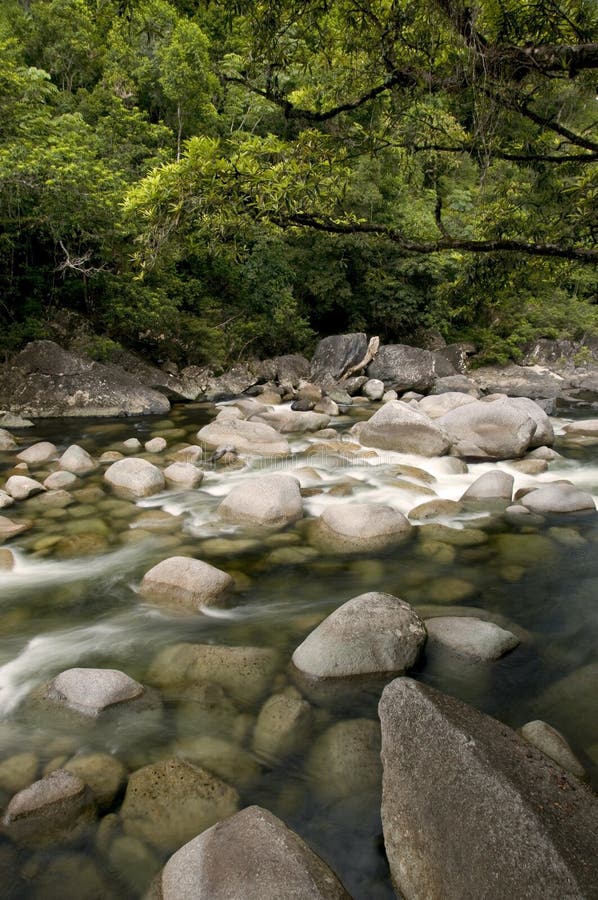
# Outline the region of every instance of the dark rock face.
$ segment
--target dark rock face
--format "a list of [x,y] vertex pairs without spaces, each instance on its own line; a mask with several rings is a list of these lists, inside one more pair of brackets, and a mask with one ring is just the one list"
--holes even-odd
[[321,383],[327,375],[337,380],[353,366],[358,364],[365,356],[368,345],[367,336],[363,333],[355,333],[351,334],[329,336],[319,342],[311,362],[310,379],[317,384]]
[[512,364],[507,366],[490,366],[482,367],[472,371],[470,376],[485,394],[502,393],[512,397],[526,397],[532,399],[541,398],[548,399],[557,397],[564,386],[563,379],[551,372],[538,372],[531,368]]
[[162,393],[142,385],[137,379],[115,366],[107,366],[76,356],[50,341],[36,341],[31,343],[14,359],[13,366],[0,372],[0,406],[13,412],[35,417],[82,416],[110,416],[166,413],[170,408],[169,400]]
[[154,885],[149,897],[158,900],[229,900],[236,898],[248,900],[350,900],[349,896],[331,869],[292,831],[279,819],[268,811],[257,806],[251,806],[210,828],[184,846],[170,858]]
[[386,389],[393,389],[399,391],[415,390],[420,391],[427,391],[433,384],[436,376],[434,353],[405,345],[397,344],[381,346],[374,360],[367,368],[367,375],[371,378],[379,379],[384,382]]
[[398,678],[385,688],[379,707],[382,730],[383,791],[382,816],[386,850],[394,882],[406,900],[480,900],[502,900],[506,897],[546,900],[594,898],[598,895],[598,800],[581,783],[557,767],[507,727],[461,702],[407,678]]

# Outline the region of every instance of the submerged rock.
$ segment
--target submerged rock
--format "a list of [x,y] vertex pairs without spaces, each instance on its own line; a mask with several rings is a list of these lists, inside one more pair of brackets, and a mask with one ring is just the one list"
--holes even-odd
[[330,727],[315,741],[307,759],[305,772],[313,790],[325,803],[347,797],[379,791],[381,775],[380,750],[380,727],[378,722],[368,719],[360,718],[343,720]]
[[88,826],[95,816],[95,810],[91,792],[80,778],[62,769],[59,769],[44,778],[35,782],[15,795],[10,802],[2,820],[2,831],[17,843],[35,847],[75,838]]
[[34,692],[33,701],[37,703],[49,704],[65,708],[81,716],[92,719],[96,719],[117,707],[126,707],[130,712],[151,707],[161,708],[159,700],[148,695],[144,686],[121,671],[113,669],[87,668],[72,668],[62,672],[51,681]]
[[148,900],[244,900],[350,900],[349,896],[331,869],[299,837],[270,812],[257,806],[251,806],[210,828],[184,846],[168,860],[148,896]]
[[115,757],[106,753],[92,753],[79,755],[66,762],[62,768],[79,777],[90,789],[97,805],[100,810],[109,809],[127,780],[127,771],[123,763]]
[[118,460],[110,465],[104,474],[104,478],[111,487],[116,495],[123,498],[132,500],[148,496],[163,490],[165,485],[164,476],[160,469],[144,459],[131,457]]
[[301,518],[303,512],[299,481],[291,475],[279,474],[270,474],[249,479],[234,487],[218,507],[218,514],[226,521],[243,524],[270,527],[282,527]]
[[584,768],[577,758],[563,735],[547,723],[540,720],[534,720],[523,725],[519,730],[522,736],[564,770],[583,780],[588,778]]
[[313,718],[311,705],[306,701],[300,698],[281,693],[272,695],[263,705],[257,719],[253,735],[253,749],[256,754],[270,760],[280,760],[292,753],[300,751],[305,744],[311,730]]
[[395,509],[381,504],[347,503],[328,507],[314,523],[312,534],[312,540],[316,545],[333,552],[349,553],[383,549],[397,544],[409,537],[413,527],[407,518]]
[[598,802],[576,779],[570,778],[507,727],[459,701],[407,678],[398,678],[385,688],[379,707],[382,730],[383,791],[382,816],[386,852],[395,886],[407,900],[441,897],[445,900],[502,900],[507,896],[538,900],[594,897],[598,876],[596,837],[598,830]]
[[233,578],[225,572],[205,562],[190,557],[174,556],[160,562],[145,574],[139,588],[140,595],[151,602],[164,607],[187,612],[198,612],[203,607],[215,606],[220,607],[227,605],[226,598],[234,586]]
[[439,645],[460,655],[475,659],[488,661],[497,659],[519,645],[520,641],[515,635],[493,623],[475,617],[459,616],[441,616],[427,620],[426,625],[430,646]]

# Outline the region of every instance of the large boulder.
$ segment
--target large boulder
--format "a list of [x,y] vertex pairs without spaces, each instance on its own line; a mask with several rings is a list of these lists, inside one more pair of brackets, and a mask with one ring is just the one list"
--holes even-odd
[[327,551],[345,553],[358,553],[384,549],[395,545],[408,538],[413,528],[407,518],[394,508],[381,504],[345,503],[328,507],[313,525],[311,537],[313,543]]
[[413,390],[418,391],[426,391],[433,385],[436,375],[434,354],[430,351],[399,344],[394,345],[382,345],[373,361],[368,365],[367,376],[383,381],[386,388],[401,391]]
[[335,335],[324,338],[317,346],[311,362],[310,375],[310,380],[317,384],[328,377],[338,380],[353,366],[358,364],[365,356],[368,345],[367,336],[363,333],[352,333],[354,334]]
[[189,557],[173,556],[160,562],[145,574],[139,588],[140,596],[157,605],[185,612],[198,612],[204,607],[222,607],[227,605],[227,598],[234,585],[233,578],[225,572],[203,561]]
[[455,391],[446,391],[446,392],[435,394],[431,394],[421,399],[418,404],[419,410],[431,419],[435,419],[460,406],[466,405],[474,401],[477,398],[468,393]]
[[1,830],[17,843],[33,847],[43,846],[59,841],[71,840],[79,837],[95,816],[95,808],[91,791],[79,777],[62,769],[58,769],[16,794],[10,802],[2,819]]
[[130,457],[118,460],[108,467],[104,474],[104,478],[117,496],[132,500],[151,495],[165,489],[165,479],[161,470],[145,459]]
[[217,448],[223,446],[229,447],[239,453],[269,456],[286,456],[290,454],[290,448],[287,440],[268,424],[237,419],[214,420],[200,429],[197,434],[197,438],[212,447]]
[[386,850],[393,881],[405,900],[426,900],[436,896],[448,900],[501,900],[505,897],[524,897],[528,900],[556,900],[594,897],[598,880],[598,804],[594,796],[506,726],[460,702],[408,678],[398,678],[385,688],[379,706],[382,734],[383,789],[382,818]]
[[42,441],[34,444],[23,450],[17,454],[17,459],[28,464],[30,466],[40,465],[54,459],[57,455],[57,448],[52,442]]
[[270,812],[257,806],[250,806],[208,829],[178,850],[168,861],[152,887],[148,900],[260,900],[350,900],[349,896],[331,869],[304,842],[300,837]]
[[554,442],[554,429],[546,412],[538,403],[533,400],[526,397],[511,398],[511,404],[532,418],[536,424],[536,430],[529,445],[530,450],[544,446],[551,446]]
[[204,393],[207,399],[212,400],[216,400],[240,394],[258,382],[258,377],[247,365],[239,364],[233,367],[222,375],[216,378],[209,378]]
[[531,416],[514,405],[506,397],[492,401],[476,401],[454,409],[434,421],[448,434],[451,445],[451,454],[461,457],[484,459],[507,459],[521,457],[529,447],[536,432],[536,422]]
[[126,834],[143,840],[163,851],[175,850],[194,836],[237,811],[239,799],[236,790],[209,772],[186,761],[172,758],[139,769],[130,776],[121,811],[123,827]]
[[402,674],[414,665],[426,640],[426,629],[421,619],[407,603],[389,593],[369,592],[353,598],[338,608],[314,629],[293,653],[292,662],[301,674],[313,678],[339,678],[364,675]]
[[162,393],[147,387],[118,367],[105,365],[80,357],[63,349],[53,342],[44,340],[31,342],[15,358],[11,367],[4,368],[0,375],[0,406],[11,411],[33,417],[94,416],[112,416],[166,413],[170,408],[169,400]]
[[570,484],[558,482],[547,484],[531,491],[521,498],[520,503],[532,512],[539,513],[564,513],[577,512],[596,509],[595,501],[590,493],[581,490]]
[[522,366],[511,364],[507,366],[487,366],[472,370],[469,374],[485,394],[503,393],[511,397],[523,397],[533,399],[552,399],[557,397],[566,384],[562,377],[540,366]]
[[299,481],[291,475],[281,474],[269,474],[249,479],[232,488],[228,495],[218,507],[218,513],[224,520],[235,523],[277,528],[286,526],[302,517],[302,502]]
[[386,403],[364,424],[359,433],[359,438],[362,444],[388,450],[406,453],[413,453],[430,457],[445,454],[449,447],[449,441],[445,432],[426,415],[400,401],[394,400]]

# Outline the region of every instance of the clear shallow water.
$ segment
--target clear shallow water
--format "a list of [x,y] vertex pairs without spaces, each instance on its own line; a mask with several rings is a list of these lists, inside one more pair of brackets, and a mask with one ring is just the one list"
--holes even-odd
[[[535,717],[560,727],[596,781],[598,722],[586,684],[559,700],[544,691],[564,677],[598,660],[598,515],[554,517],[537,527],[509,525],[500,514],[472,508],[449,521],[453,528],[483,529],[483,543],[466,546],[433,545],[417,536],[391,552],[347,557],[321,555],[308,546],[305,522],[276,535],[252,534],[219,524],[213,510],[232,485],[258,472],[291,468],[302,481],[306,516],[318,515],[330,503],[385,502],[405,513],[435,494],[456,500],[489,464],[471,465],[467,474],[449,474],[443,461],[392,454],[367,458],[313,451],[314,437],[291,441],[296,454],[291,461],[259,462],[240,470],[206,468],[206,478],[198,491],[167,491],[136,504],[115,500],[103,487],[100,470],[82,478],[74,492],[77,503],[60,510],[45,510],[33,499],[4,511],[12,518],[35,518],[35,527],[7,545],[17,554],[13,572],[0,572],[0,760],[31,750],[39,757],[39,772],[82,751],[98,750],[118,756],[130,770],[173,755],[177,739],[203,734],[204,725],[180,689],[164,692],[165,714],[161,727],[149,734],[138,732],[126,718],[116,726],[80,729],[51,718],[30,716],[25,700],[30,692],[62,670],[75,666],[117,667],[144,683],[151,661],[163,647],[179,642],[275,647],[283,660],[269,693],[288,687],[287,664],[294,649],[324,616],[351,597],[371,589],[391,592],[426,610],[435,603],[441,614],[454,603],[498,616],[522,638],[521,646],[498,662],[475,665],[438,652],[428,654],[413,675],[517,727]],[[259,759],[258,779],[240,789],[241,806],[257,802],[279,815],[330,862],[356,900],[393,898],[381,837],[378,786],[344,798],[327,796],[325,773],[316,774],[307,759],[319,735],[340,719],[376,718],[377,694],[364,690],[315,710],[311,737],[305,751],[279,762]],[[0,843],[0,897],[139,897],[164,856],[150,851],[150,865],[111,852],[99,825],[77,845],[17,853]],[[143,573],[160,559],[174,554],[195,555],[231,572],[238,584],[233,608],[191,617],[174,617],[141,602],[136,590]],[[142,441],[161,433],[170,443],[166,452],[150,459],[163,464],[168,451],[194,439],[197,430],[210,416],[209,408],[194,404],[177,409],[165,420],[48,420],[23,433],[24,445],[47,438],[62,449],[75,441],[96,456],[135,435]],[[515,475],[517,488],[564,476],[592,493],[598,493],[598,448],[562,446],[566,458],[551,464],[547,473],[532,477],[498,464]],[[223,735],[251,752],[251,730],[261,702],[237,709],[240,717]],[[139,518],[161,509],[176,517],[151,533]],[[1,454],[5,476],[15,454]],[[41,478],[53,467],[47,464],[30,473]],[[346,418],[334,424],[341,432],[354,421]]]

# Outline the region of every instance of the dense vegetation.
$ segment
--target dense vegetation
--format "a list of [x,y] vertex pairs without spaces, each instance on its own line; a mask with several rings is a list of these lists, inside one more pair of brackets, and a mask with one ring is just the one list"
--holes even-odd
[[394,0],[3,0],[0,11],[0,293],[5,351],[33,337],[52,336],[69,342],[86,334],[87,349],[102,358],[119,342],[165,359],[222,365],[244,356],[304,350],[316,334],[361,328],[389,340],[418,341],[434,330],[449,338],[468,337],[484,346],[487,358],[506,359],[531,337],[598,333],[596,298],[598,147],[595,71],[598,66],[598,4],[588,0]]

